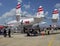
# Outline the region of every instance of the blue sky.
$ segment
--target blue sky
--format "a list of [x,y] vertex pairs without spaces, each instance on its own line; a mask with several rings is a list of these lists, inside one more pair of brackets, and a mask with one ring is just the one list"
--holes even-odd
[[[60,0],[20,0],[21,2],[21,8],[24,15],[35,15],[35,13],[36,13],[38,8],[40,5],[43,6],[44,10],[44,14],[45,13],[48,15],[45,17],[51,17],[52,15],[52,11],[56,8],[60,11]],[[0,0],[0,24],[4,24],[4,23],[12,20],[15,19],[15,9],[17,4],[17,0]],[[51,19],[50,22],[47,18],[47,22],[50,23],[51,23]],[[45,19],[44,21],[46,21]],[[60,13],[60,12],[59,12],[59,13]]]

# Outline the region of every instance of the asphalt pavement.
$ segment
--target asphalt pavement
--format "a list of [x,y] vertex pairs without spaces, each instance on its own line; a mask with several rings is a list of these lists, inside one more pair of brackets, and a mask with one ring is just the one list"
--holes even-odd
[[6,38],[2,36],[4,35],[0,35],[0,46],[60,46],[60,30],[56,31],[55,31],[49,35],[45,35],[35,36],[29,36],[31,37],[27,36],[25,35],[27,34],[13,34],[11,38],[7,37]]

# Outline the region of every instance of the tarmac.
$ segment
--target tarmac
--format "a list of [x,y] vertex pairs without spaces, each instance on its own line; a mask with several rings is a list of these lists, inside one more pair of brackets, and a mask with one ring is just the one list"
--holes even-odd
[[31,37],[27,36],[25,35],[27,34],[13,34],[11,38],[7,37],[6,38],[2,36],[4,35],[0,35],[0,46],[60,46],[60,30],[56,30],[58,31],[55,31],[51,34],[50,35],[46,35],[34,36],[29,36]]

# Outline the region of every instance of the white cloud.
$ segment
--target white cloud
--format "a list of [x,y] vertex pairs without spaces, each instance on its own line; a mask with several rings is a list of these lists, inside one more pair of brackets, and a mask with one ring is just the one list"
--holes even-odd
[[0,18],[0,22],[4,21],[3,22],[4,24],[6,20],[7,21],[13,19],[11,17],[15,16],[15,8],[12,9],[8,12],[4,13]]
[[31,14],[26,11],[24,11],[22,12],[23,16],[29,17],[33,16]]
[[27,5],[26,3],[25,5],[22,6],[26,9],[29,9],[30,8],[30,4]]
[[30,14],[25,15],[28,17],[29,17],[33,16]]
[[18,0],[16,1],[20,1],[21,4],[22,2],[22,0]]
[[47,12],[46,10],[45,15],[48,15],[48,11]]
[[23,13],[23,15],[29,14],[27,13],[29,12],[25,11],[21,13]]
[[31,17],[35,17],[36,15],[36,13],[33,15],[26,11],[23,11],[22,14],[23,16],[21,17],[27,17],[27,18]]
[[60,8],[60,3],[58,3],[54,6],[57,8]]
[[2,15],[3,19],[4,17],[13,16],[15,15],[15,8],[12,9],[8,12],[7,12]]
[[0,1],[0,6],[2,6],[2,3]]
[[60,10],[60,3],[58,3],[54,6],[59,10]]

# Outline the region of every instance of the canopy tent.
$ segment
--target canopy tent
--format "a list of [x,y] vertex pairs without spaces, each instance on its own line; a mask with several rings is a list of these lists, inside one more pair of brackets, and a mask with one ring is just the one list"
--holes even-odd
[[4,28],[4,26],[0,25],[0,29]]

